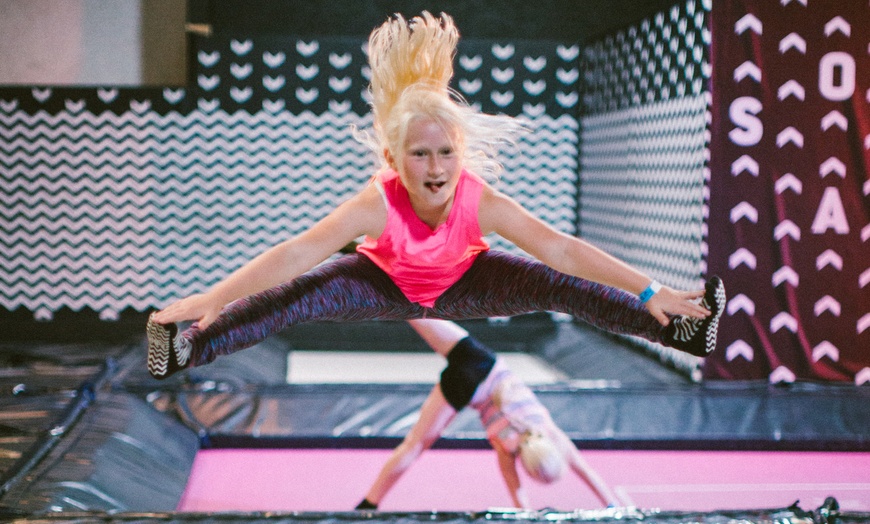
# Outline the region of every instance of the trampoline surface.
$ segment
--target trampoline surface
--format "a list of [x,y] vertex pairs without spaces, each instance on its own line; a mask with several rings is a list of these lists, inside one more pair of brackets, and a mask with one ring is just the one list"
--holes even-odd
[[[625,506],[680,511],[748,510],[791,505],[799,501],[802,507],[819,507],[829,495],[835,497],[844,511],[870,511],[870,452],[647,451],[643,450],[591,450],[583,452],[587,460],[609,483]],[[243,511],[349,511],[361,500],[391,451],[387,450],[343,449],[212,449],[198,452],[178,510],[196,512]],[[426,451],[394,487],[378,508],[384,511],[475,511],[510,506],[510,500],[499,474],[494,453],[488,450],[434,450]],[[561,510],[594,509],[602,507],[584,484],[571,474],[553,484],[544,486],[525,478],[533,507]]]

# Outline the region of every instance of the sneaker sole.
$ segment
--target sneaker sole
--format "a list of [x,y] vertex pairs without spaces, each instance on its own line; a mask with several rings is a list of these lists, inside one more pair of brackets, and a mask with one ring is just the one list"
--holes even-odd
[[175,336],[177,332],[177,328],[175,324],[170,324],[166,326],[156,323],[149,317],[146,327],[146,331],[148,343],[147,368],[152,377],[159,379],[166,378],[179,367],[178,365],[172,366],[175,355],[175,351],[173,347]]

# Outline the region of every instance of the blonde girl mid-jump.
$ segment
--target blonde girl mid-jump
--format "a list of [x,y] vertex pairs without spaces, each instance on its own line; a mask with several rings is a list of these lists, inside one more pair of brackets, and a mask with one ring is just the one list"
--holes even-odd
[[[369,39],[370,85],[374,125],[368,141],[382,162],[369,184],[306,231],[265,251],[204,293],[186,297],[153,314],[148,323],[149,346],[148,365],[151,375],[162,379],[185,367],[207,364],[219,356],[246,348],[289,326],[310,321],[406,320],[430,317],[451,320],[516,315],[538,311],[565,312],[611,332],[635,335],[703,357],[715,348],[718,321],[726,302],[723,282],[714,276],[702,290],[678,291],[662,284],[583,240],[555,230],[484,180],[500,169],[495,153],[502,144],[511,142],[520,125],[510,117],[483,114],[462,101],[449,88],[459,34],[450,16],[423,14],[408,20],[396,15],[374,30]],[[484,237],[495,232],[532,256],[528,258],[491,250]],[[357,252],[321,265],[327,258],[358,237],[365,237]],[[196,321],[187,329],[178,333],[175,322]]]

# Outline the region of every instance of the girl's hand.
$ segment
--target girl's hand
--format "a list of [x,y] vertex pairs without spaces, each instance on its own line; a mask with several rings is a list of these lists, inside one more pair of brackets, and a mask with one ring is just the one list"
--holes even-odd
[[210,325],[217,317],[223,308],[223,304],[216,304],[212,298],[207,294],[195,294],[174,303],[153,315],[153,320],[160,324],[167,324],[191,320],[197,321],[199,329],[204,329]]
[[653,295],[645,305],[648,310],[662,325],[667,326],[670,320],[668,315],[679,316],[683,315],[701,319],[705,318],[711,314],[710,311],[704,308],[699,304],[699,300],[704,296],[704,290],[690,291],[677,291],[667,286],[663,286],[655,295]]

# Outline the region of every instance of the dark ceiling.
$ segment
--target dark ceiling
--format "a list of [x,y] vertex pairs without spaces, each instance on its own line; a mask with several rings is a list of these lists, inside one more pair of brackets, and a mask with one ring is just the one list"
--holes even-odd
[[266,33],[304,35],[367,36],[370,31],[393,13],[413,16],[425,10],[435,13],[445,12],[453,16],[464,38],[555,40],[568,42],[593,40],[677,4],[678,0],[461,0],[350,0],[188,0],[188,21],[212,24],[214,31],[244,34]]

